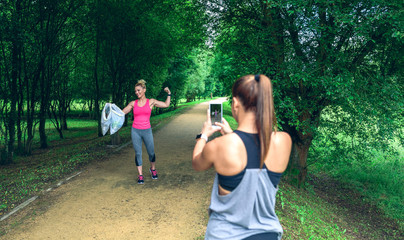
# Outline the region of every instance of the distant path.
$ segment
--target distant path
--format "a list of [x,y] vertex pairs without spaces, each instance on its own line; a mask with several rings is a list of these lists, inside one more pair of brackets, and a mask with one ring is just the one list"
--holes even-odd
[[200,130],[205,119],[208,103],[202,103],[178,116],[165,126],[154,133],[156,156],[156,164],[159,176],[159,180],[151,180],[148,170],[150,165],[147,159],[147,152],[143,148],[143,154],[145,185],[137,185],[137,173],[134,161],[135,155],[132,145],[125,147],[118,153],[111,155],[108,160],[91,164],[77,177],[51,192],[37,199],[34,204],[15,216],[11,217],[9,221],[17,226],[4,236],[4,239],[147,239],[195,239],[204,235],[207,222],[207,210],[214,172],[212,170],[205,172],[194,172],[191,165],[192,153],[195,142],[195,136]]

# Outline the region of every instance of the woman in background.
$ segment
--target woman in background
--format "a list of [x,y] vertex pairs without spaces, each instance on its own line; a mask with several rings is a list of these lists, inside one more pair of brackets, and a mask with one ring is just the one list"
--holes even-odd
[[135,93],[139,100],[132,101],[122,110],[126,114],[130,112],[133,109],[134,118],[131,131],[131,135],[133,146],[135,150],[135,163],[137,167],[138,171],[138,184],[144,184],[144,179],[142,169],[142,141],[143,141],[147,150],[151,166],[149,170],[152,179],[158,179],[155,163],[154,141],[150,122],[150,118],[153,107],[165,108],[169,107],[171,98],[171,93],[168,87],[163,90],[168,93],[167,98],[165,102],[159,101],[155,99],[147,99],[145,95],[146,89],[146,81],[142,79],[135,85]]
[[277,131],[271,84],[270,79],[264,75],[248,75],[238,79],[234,84],[232,90],[232,115],[238,123],[238,128],[233,132],[227,122],[223,118],[223,124],[216,122],[215,124],[221,127],[222,136],[207,143],[208,138],[217,130],[212,128],[208,113],[208,117],[202,128],[201,134],[197,135],[197,140],[193,153],[192,167],[198,171],[206,170],[213,166],[217,173],[214,181],[209,209],[210,216],[206,232],[205,239],[280,239],[283,232],[281,225],[275,213],[275,198],[281,176],[288,164],[292,143],[290,136],[286,133]]

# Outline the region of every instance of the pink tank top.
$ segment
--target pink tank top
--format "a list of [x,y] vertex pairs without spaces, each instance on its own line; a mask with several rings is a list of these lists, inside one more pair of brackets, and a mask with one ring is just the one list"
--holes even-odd
[[134,120],[132,126],[133,128],[138,129],[146,129],[151,128],[150,119],[151,113],[151,109],[149,104],[149,100],[148,98],[144,106],[143,107],[139,107],[138,104],[138,100],[135,101],[133,109]]

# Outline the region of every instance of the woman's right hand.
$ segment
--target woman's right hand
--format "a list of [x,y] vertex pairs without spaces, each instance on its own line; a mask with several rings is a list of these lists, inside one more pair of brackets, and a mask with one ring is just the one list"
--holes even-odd
[[228,122],[223,118],[222,117],[222,122],[224,123],[216,122],[215,121],[215,125],[219,126],[221,127],[220,131],[222,135],[228,134],[233,132],[233,131],[230,126]]

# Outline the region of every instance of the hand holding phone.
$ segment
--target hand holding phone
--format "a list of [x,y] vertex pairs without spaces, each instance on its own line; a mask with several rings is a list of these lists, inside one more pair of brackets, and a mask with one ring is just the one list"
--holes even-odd
[[221,128],[220,131],[222,135],[225,135],[233,132],[233,131],[229,124],[224,117],[222,120],[222,123],[217,122],[217,126],[218,124]]

